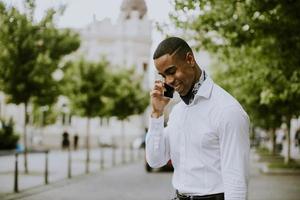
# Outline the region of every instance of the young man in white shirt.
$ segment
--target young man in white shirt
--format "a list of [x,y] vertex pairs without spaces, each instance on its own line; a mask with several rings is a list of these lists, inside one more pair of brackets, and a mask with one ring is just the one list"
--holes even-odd
[[[247,192],[249,171],[249,153],[250,149],[249,138],[249,119],[247,114],[237,100],[219,86],[213,82],[211,78],[200,68],[196,62],[192,51],[188,44],[180,38],[175,37],[171,37],[162,41],[158,46],[153,57],[155,66],[159,74],[164,78],[164,82],[157,80],[151,94],[152,113],[150,119],[149,129],[146,139],[146,158],[149,165],[154,168],[160,167],[166,164],[170,158],[174,168],[173,181],[172,179],[173,187],[176,189],[177,199],[186,199],[227,200],[243,200],[247,199]],[[173,87],[180,96],[182,100],[175,106],[170,114],[167,127],[164,128],[164,121],[163,114],[165,106],[169,103],[170,98],[164,96],[165,88],[165,84]]]

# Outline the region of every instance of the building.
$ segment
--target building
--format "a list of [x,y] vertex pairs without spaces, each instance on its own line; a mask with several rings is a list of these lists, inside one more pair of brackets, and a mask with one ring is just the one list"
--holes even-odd
[[[87,60],[96,61],[104,57],[111,63],[114,68],[122,69],[127,68],[134,68],[137,73],[143,76],[143,87],[148,90],[149,86],[149,62],[152,40],[151,41],[152,23],[147,17],[147,7],[144,0],[123,0],[117,22],[114,25],[109,18],[98,20],[93,16],[92,22],[85,27],[78,30],[82,40],[80,49],[75,53],[75,57],[84,56]],[[118,136],[121,132],[121,122],[115,119],[110,119],[108,124],[106,120],[102,121],[100,127],[98,118],[92,121],[92,135],[101,135],[104,137],[108,137],[108,135],[113,135]],[[147,121],[145,116],[132,116],[128,122],[125,122],[125,132],[129,139],[144,133],[145,126]],[[72,124],[73,129],[78,130],[82,127],[85,127],[85,121],[77,117],[73,117]],[[85,133],[85,130],[79,131]]]
[[[152,40],[151,42],[152,23],[147,17],[147,7],[144,0],[123,0],[120,8],[118,20],[113,24],[110,19],[97,20],[95,15],[92,20],[85,28],[74,30],[79,33],[82,41],[79,50],[69,57],[73,58],[77,58],[81,56],[88,60],[95,61],[102,59],[103,56],[111,63],[113,68],[135,68],[136,72],[143,76],[144,80],[143,84],[144,88],[149,88],[149,60]],[[27,136],[29,141],[29,145],[38,141],[42,144],[52,146],[59,146],[63,130],[68,130],[71,135],[77,133],[83,138],[86,131],[86,120],[78,117],[73,117],[71,123],[66,125],[62,124],[63,119],[58,119],[56,124],[52,126],[46,127],[42,130],[38,130],[34,127],[28,126]],[[91,137],[97,137],[101,134],[120,136],[122,124],[116,119],[110,119],[109,122],[97,119],[91,119]],[[19,113],[24,113],[24,105],[8,105],[4,103],[4,95],[0,93],[0,115],[6,118],[12,117],[16,123],[18,131],[21,133],[23,132],[22,128],[24,123],[24,115]],[[133,137],[144,133],[146,119],[142,116],[132,116],[129,122],[125,122],[125,129],[127,134]],[[68,100],[64,98],[59,98],[58,106],[68,114]],[[92,139],[95,146],[99,139]],[[84,139],[80,139],[80,143],[84,146]]]
[[80,49],[76,52],[77,56],[83,55],[87,60],[99,60],[103,55],[114,67],[127,68],[134,67],[137,73],[144,75],[145,80],[144,85],[147,89],[149,87],[147,81],[148,81],[149,73],[148,65],[152,41],[151,40],[152,25],[150,20],[147,17],[147,8],[144,0],[124,0],[121,5],[120,12],[117,22],[114,25],[109,18],[98,21],[94,15],[91,23],[82,29],[78,30],[80,34],[82,41]]

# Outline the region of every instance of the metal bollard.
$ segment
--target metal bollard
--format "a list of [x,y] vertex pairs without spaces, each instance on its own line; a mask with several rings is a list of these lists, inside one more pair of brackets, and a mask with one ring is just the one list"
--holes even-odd
[[100,148],[100,168],[101,170],[104,169],[104,160],[105,162],[104,157],[104,148],[102,145]]
[[122,164],[125,164],[126,162],[126,149],[124,145],[124,142],[121,147],[121,160]]
[[15,153],[15,166],[14,181],[14,192],[17,192],[15,193],[19,192],[18,185],[18,153]]
[[71,151],[69,146],[68,151],[68,177],[69,179],[72,178],[71,168],[72,166],[71,167],[72,164]]
[[132,163],[134,160],[134,150],[132,145],[130,145],[130,159]]
[[45,173],[44,176],[45,174],[44,179],[46,186],[49,182],[48,181],[48,152],[50,151],[46,150],[45,153]]
[[114,138],[113,137],[112,148],[112,166],[115,166],[116,164],[116,150],[115,152],[116,147]]

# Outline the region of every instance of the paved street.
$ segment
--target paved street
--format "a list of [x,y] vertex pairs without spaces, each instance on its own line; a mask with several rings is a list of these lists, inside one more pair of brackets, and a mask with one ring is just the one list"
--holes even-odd
[[171,173],[165,172],[161,172],[148,174],[144,170],[143,163],[139,162],[139,163],[120,166],[90,175],[86,177],[82,177],[76,178],[71,182],[66,181],[66,182],[56,184],[52,187],[34,189],[37,194],[32,195],[27,193],[28,196],[20,199],[25,200],[50,200],[54,199],[59,200],[72,200],[76,199],[81,200],[97,200],[101,199],[110,200],[119,200],[117,199],[126,200],[153,200],[151,199],[162,200],[170,199],[173,195],[173,190],[170,184],[171,180]]
[[267,175],[260,173],[258,168],[259,164],[252,159],[251,162],[250,181],[249,186],[249,190],[248,199],[251,200],[300,200],[300,175],[293,176],[295,175]]
[[[50,200],[54,199],[59,200],[72,200],[76,199],[97,200],[101,199],[114,200],[122,199],[123,200],[154,200],[164,200],[171,199],[174,193],[171,184],[171,173],[166,172],[146,173],[144,169],[143,162],[139,161],[139,162],[126,165],[121,165],[85,176],[80,176],[70,180],[61,181],[51,185],[35,188],[15,196],[10,196],[10,199],[35,200]],[[249,200],[300,200],[300,176],[284,175],[266,175],[260,174],[257,168],[258,164],[252,159],[250,186],[249,187]]]
[[[26,189],[42,185],[44,184],[45,158],[45,153],[32,153],[28,155],[28,162],[29,174],[25,174],[24,172],[23,155],[19,155],[18,163],[19,169],[19,190],[22,191]],[[68,152],[66,151],[54,150],[49,153],[48,158],[48,166],[49,174],[48,179],[50,183],[56,182],[68,178]],[[7,194],[13,192],[14,183],[15,155],[9,155],[7,156],[0,156],[0,194]],[[71,173],[72,177],[80,175],[85,174],[86,151],[83,149],[71,153],[72,161]],[[103,159],[103,164],[104,168],[110,168],[115,167],[112,165],[118,165],[122,164],[121,149],[116,149],[114,153],[111,148],[105,148],[102,155]],[[101,153],[100,149],[91,149],[90,154],[90,172],[94,172],[98,171],[101,167]],[[128,148],[125,155],[126,157],[126,161],[129,162],[134,159],[135,160],[143,158],[143,152],[137,151],[129,151]],[[113,157],[115,158],[113,162]]]

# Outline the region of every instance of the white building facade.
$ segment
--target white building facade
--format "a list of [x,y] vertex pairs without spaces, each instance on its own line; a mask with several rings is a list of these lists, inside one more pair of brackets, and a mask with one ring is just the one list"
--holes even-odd
[[[152,23],[147,17],[147,7],[144,0],[124,0],[121,5],[120,12],[117,22],[113,24],[110,19],[106,18],[102,20],[97,20],[95,15],[90,24],[78,31],[81,37],[81,45],[79,50],[75,53],[75,57],[83,56],[86,60],[96,61],[100,60],[104,56],[110,63],[113,68],[123,69],[130,68],[134,68],[137,73],[143,76],[143,86],[145,89],[149,89],[149,60],[151,51],[152,39],[151,41]],[[99,125],[99,119],[93,119],[91,131],[93,136],[98,136],[106,138],[113,136],[119,137],[121,133],[121,122],[112,117],[107,124],[106,119],[103,123]],[[139,135],[144,134],[147,122],[147,118],[144,114],[140,116],[132,116],[129,120],[125,122],[125,132],[127,140],[131,140]],[[73,117],[70,132],[75,132],[80,130],[80,132],[85,133],[85,120],[77,117]]]
[[[81,29],[74,30],[80,34],[81,40],[81,45],[78,51],[71,55],[72,58],[77,58],[81,56],[90,61],[97,61],[105,57],[111,64],[112,68],[117,68],[121,70],[125,68],[134,68],[137,73],[143,76],[143,88],[149,89],[149,62],[152,40],[151,41],[152,23],[147,17],[147,7],[144,0],[123,0],[120,10],[119,19],[113,24],[110,19],[106,18],[102,20],[97,20],[95,15],[88,26]],[[35,146],[35,141],[38,141],[45,146],[54,147],[59,147],[61,142],[61,135],[63,130],[68,130],[71,136],[76,133],[79,134],[79,142],[81,146],[85,146],[86,124],[86,119],[74,116],[71,123],[67,125],[63,125],[61,119],[58,119],[56,124],[44,128],[42,131],[28,125],[28,144]],[[106,119],[102,124],[99,119],[91,119],[91,136],[95,138],[91,140],[93,146],[97,145],[100,136],[106,138],[113,136],[118,137],[121,133],[121,122],[113,118],[107,123]],[[5,94],[0,93],[0,117],[8,119],[13,118],[16,124],[17,129],[19,133],[23,133],[24,117],[24,105],[5,104]],[[130,140],[138,135],[144,134],[145,125],[147,121],[144,116],[132,116],[129,121],[125,122],[125,132]],[[68,105],[68,100],[60,97],[58,105]]]

